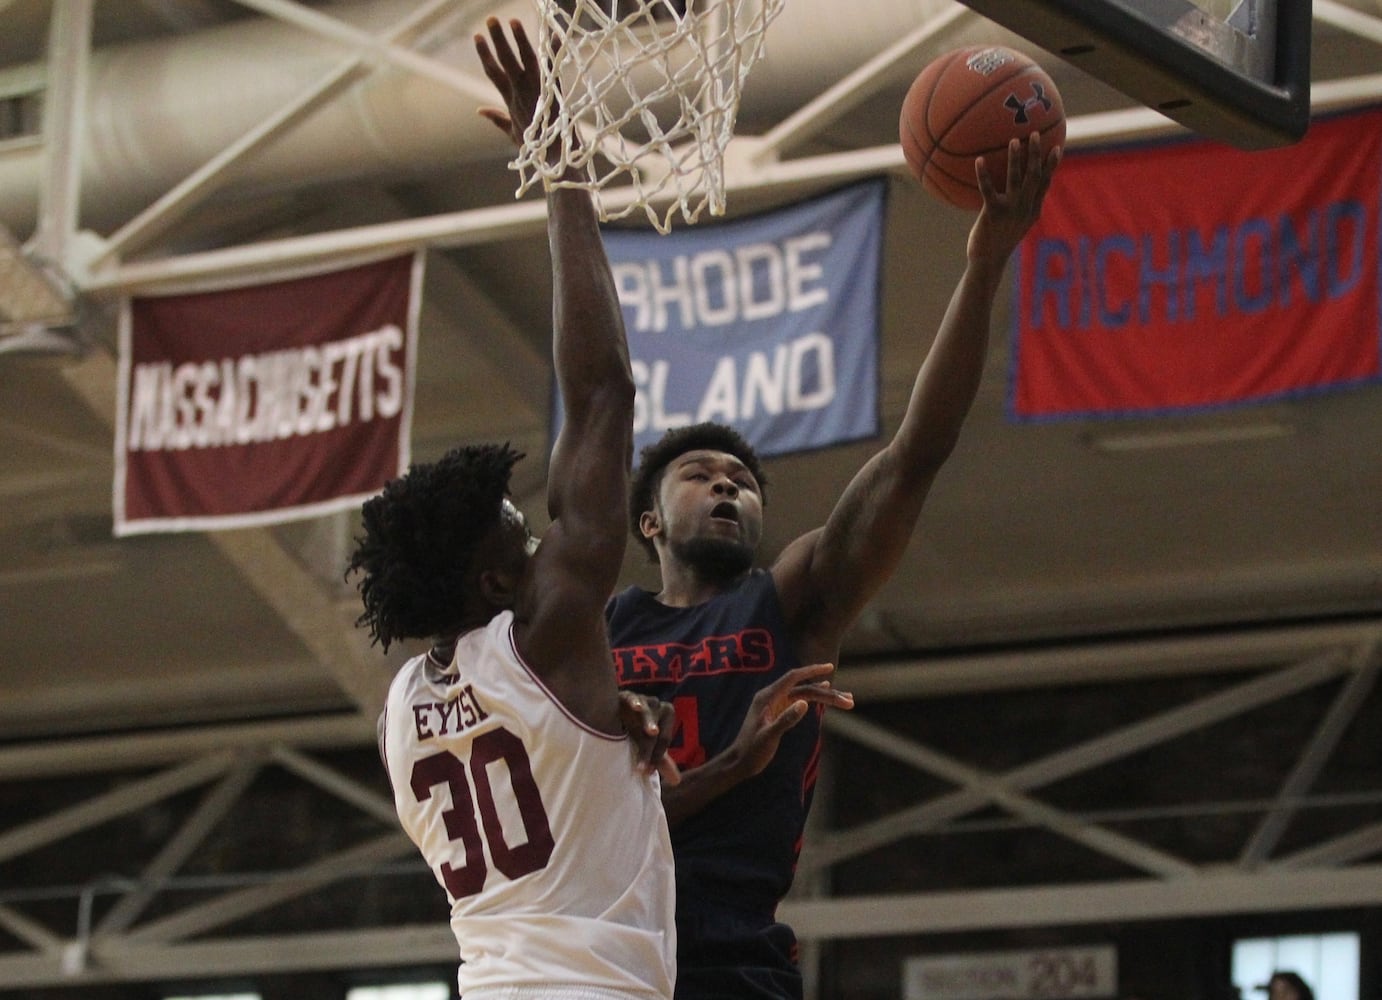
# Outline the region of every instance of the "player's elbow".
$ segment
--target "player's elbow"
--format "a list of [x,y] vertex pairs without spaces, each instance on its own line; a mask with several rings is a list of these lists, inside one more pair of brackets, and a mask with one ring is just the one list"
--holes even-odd
[[607,390],[613,398],[613,404],[621,409],[626,409],[632,412],[636,396],[636,386],[629,368],[626,364],[621,368],[618,376],[608,379],[606,385]]

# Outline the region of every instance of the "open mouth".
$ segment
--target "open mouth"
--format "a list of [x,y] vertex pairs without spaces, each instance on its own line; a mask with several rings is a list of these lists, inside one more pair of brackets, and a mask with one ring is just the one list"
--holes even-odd
[[737,523],[739,518],[739,511],[735,505],[727,501],[717,504],[710,513],[711,519],[719,519],[732,521]]

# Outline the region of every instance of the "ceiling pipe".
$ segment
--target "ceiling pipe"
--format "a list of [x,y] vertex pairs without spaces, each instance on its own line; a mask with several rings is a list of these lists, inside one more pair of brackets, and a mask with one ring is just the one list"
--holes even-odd
[[[81,151],[83,227],[100,231],[119,225],[316,83],[359,51],[273,18],[256,17],[169,39],[102,47],[90,55],[85,135]],[[239,167],[231,189],[268,193],[300,187],[306,182],[425,175],[466,161],[500,157],[505,150],[503,136],[475,115],[476,100],[441,82],[391,65],[381,53],[376,71]],[[18,144],[0,153],[0,221],[16,232],[29,232],[37,222],[42,146]],[[324,11],[357,29],[377,35],[406,18],[414,5],[408,0],[371,0],[334,5]],[[472,23],[436,32],[425,53],[437,61],[472,73],[479,85],[488,88],[471,45]],[[0,71],[0,90],[7,78],[31,79],[35,67],[19,66]]]
[[[172,38],[102,47],[90,55],[82,164],[82,227],[107,235],[359,51],[316,33],[271,17],[253,17]],[[511,152],[500,133],[476,115],[476,94],[392,65],[382,52],[374,54],[380,67],[321,110],[239,166],[230,190],[257,194],[287,191],[329,181],[436,176],[467,162],[507,160]],[[904,83],[934,54],[966,44],[1023,44],[1014,34],[969,11],[957,18],[955,0],[896,0],[855,6],[841,19],[836,0],[792,0],[769,29],[765,56],[748,80],[740,109],[741,123],[771,122],[804,106],[830,84],[873,60],[908,30],[940,18],[949,21],[911,65],[901,61],[887,71]],[[0,221],[16,233],[29,233],[36,224],[42,165],[41,143],[10,143],[0,150]],[[470,40],[481,23],[479,14],[453,17],[430,36],[424,53],[487,88]],[[353,0],[310,9],[377,36],[406,18],[414,0]],[[533,21],[530,0],[458,6],[458,10],[478,10]],[[0,89],[43,75],[41,64],[0,69]],[[1348,0],[1342,5],[1368,15],[1382,10],[1382,0]],[[1079,72],[1052,57],[1048,68],[1057,81]],[[831,25],[828,46],[821,43],[823,24]]]
[[[90,54],[82,165],[82,227],[105,233],[123,223],[359,51],[275,18],[255,17],[167,39],[103,47]],[[229,189],[264,194],[328,181],[420,177],[442,173],[463,163],[506,159],[511,152],[500,133],[477,116],[475,95],[393,65],[380,53],[377,70],[239,167]],[[767,60],[757,66],[740,113],[745,121],[797,107],[814,97],[826,82],[847,73],[896,40],[898,24],[921,24],[958,6],[950,0],[894,0],[865,8],[842,23],[833,0],[793,0],[769,31]],[[0,221],[18,233],[29,233],[36,224],[42,162],[40,143],[0,150]],[[482,23],[478,15],[435,31],[424,51],[429,57],[468,75],[488,90],[470,39]],[[314,8],[360,30],[379,35],[409,14],[413,0],[371,0]],[[966,32],[946,32],[944,45],[1011,37],[992,23],[970,15]],[[517,0],[485,11],[532,21],[532,4]],[[0,90],[7,80],[33,79],[43,67],[15,66],[0,71]],[[833,23],[831,46],[820,46],[820,24]]]

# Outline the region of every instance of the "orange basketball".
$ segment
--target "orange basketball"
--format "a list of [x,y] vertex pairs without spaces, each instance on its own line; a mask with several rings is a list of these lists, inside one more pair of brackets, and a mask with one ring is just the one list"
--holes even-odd
[[928,192],[947,203],[972,211],[983,207],[974,167],[976,158],[983,155],[997,191],[1006,187],[1008,142],[1015,137],[1024,140],[1034,131],[1040,133],[1043,153],[1065,142],[1066,122],[1061,97],[1051,77],[1028,56],[1000,45],[957,49],[940,56],[924,68],[911,85],[901,107],[899,134],[907,165]]

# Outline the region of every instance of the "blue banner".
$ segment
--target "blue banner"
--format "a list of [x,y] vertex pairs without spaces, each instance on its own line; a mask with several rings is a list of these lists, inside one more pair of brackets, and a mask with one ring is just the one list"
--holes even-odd
[[765,457],[877,436],[879,429],[879,298],[885,181],[871,180],[773,213],[661,235],[650,231],[605,230],[604,238],[623,309],[638,396],[635,411],[635,454],[670,428],[710,420],[734,426]]

